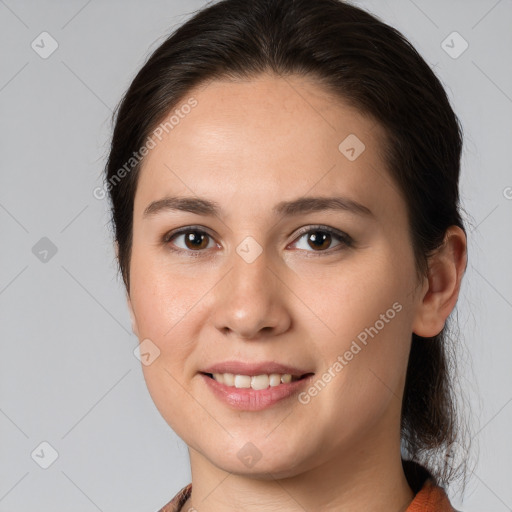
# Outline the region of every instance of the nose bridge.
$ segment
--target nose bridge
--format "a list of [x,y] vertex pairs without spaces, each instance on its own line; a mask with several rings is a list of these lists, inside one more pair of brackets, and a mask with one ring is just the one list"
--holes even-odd
[[270,265],[268,251],[264,251],[262,247],[253,239],[251,240],[245,240],[237,246],[235,253],[232,256],[232,268],[228,278],[228,292],[233,299],[235,298],[239,308],[244,307],[244,304],[252,302],[254,306],[262,307],[272,299],[273,287],[271,278],[275,278],[268,267]]
[[255,337],[262,329],[278,331],[286,327],[289,322],[288,313],[284,304],[277,278],[271,268],[271,263],[269,253],[251,237],[247,237],[236,248],[230,256],[230,270],[223,285],[217,291],[214,317],[216,326],[220,331],[232,331],[240,337],[247,338]]

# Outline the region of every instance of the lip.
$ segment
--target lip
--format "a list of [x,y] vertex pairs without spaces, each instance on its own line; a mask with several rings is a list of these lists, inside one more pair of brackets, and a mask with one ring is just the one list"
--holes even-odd
[[[248,411],[259,411],[270,407],[285,399],[297,395],[302,389],[310,384],[311,378],[315,375],[311,373],[298,380],[261,390],[254,390],[251,388],[237,388],[220,383],[204,373],[199,374],[213,395],[221,401],[234,409]],[[221,373],[232,373],[230,372],[218,372]],[[279,371],[273,373],[282,373]]]
[[271,361],[265,361],[256,363],[250,362],[252,363],[232,360],[215,364],[200,371],[202,373],[228,373],[252,376],[275,373],[280,374],[291,374],[292,376],[299,377],[312,372],[307,369],[303,369]]

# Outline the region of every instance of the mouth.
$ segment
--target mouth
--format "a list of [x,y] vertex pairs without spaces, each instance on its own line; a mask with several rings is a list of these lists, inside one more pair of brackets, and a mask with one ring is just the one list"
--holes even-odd
[[306,379],[314,374],[310,372],[307,373],[294,375],[289,373],[277,373],[250,375],[227,373],[215,373],[199,372],[212,380],[229,387],[240,389],[245,389],[262,390],[281,386],[281,385]]
[[[198,373],[213,396],[232,409],[240,411],[255,412],[264,410],[278,404],[294,404],[290,400],[311,383],[313,373],[295,369],[291,367],[276,364],[252,365],[229,364],[225,363]],[[228,373],[237,371],[246,373]],[[286,371],[290,373],[277,373]],[[265,370],[272,373],[264,373]]]

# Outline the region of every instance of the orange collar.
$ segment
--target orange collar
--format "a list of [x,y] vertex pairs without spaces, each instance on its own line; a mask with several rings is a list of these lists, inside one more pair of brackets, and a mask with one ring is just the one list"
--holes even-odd
[[427,479],[418,493],[417,493],[407,509],[406,512],[457,512],[452,506],[445,491],[442,487],[435,485],[431,479]]

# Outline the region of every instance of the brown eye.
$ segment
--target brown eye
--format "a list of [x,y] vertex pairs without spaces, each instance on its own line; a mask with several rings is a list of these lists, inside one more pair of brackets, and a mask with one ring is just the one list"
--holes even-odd
[[318,231],[308,233],[307,241],[310,247],[316,250],[319,249],[328,249],[331,243],[332,235],[329,233]]
[[197,232],[190,232],[186,233],[184,238],[185,244],[188,248],[193,250],[206,248],[208,245],[208,240],[207,242],[208,235],[204,234],[200,234]]
[[[179,232],[169,234],[165,237],[164,241],[177,247],[177,250],[190,251],[197,252],[215,246],[211,236],[207,233],[201,230],[188,228]],[[210,239],[213,245],[209,246]]]
[[[337,251],[346,247],[350,247],[352,244],[352,240],[350,236],[342,232],[336,231],[330,228],[320,226],[316,227],[314,226],[309,228],[309,230],[304,230],[294,244],[297,248],[311,252],[325,253]],[[332,247],[332,243],[336,240],[339,242]],[[334,247],[333,251],[328,250]],[[301,241],[305,239],[305,243]]]

